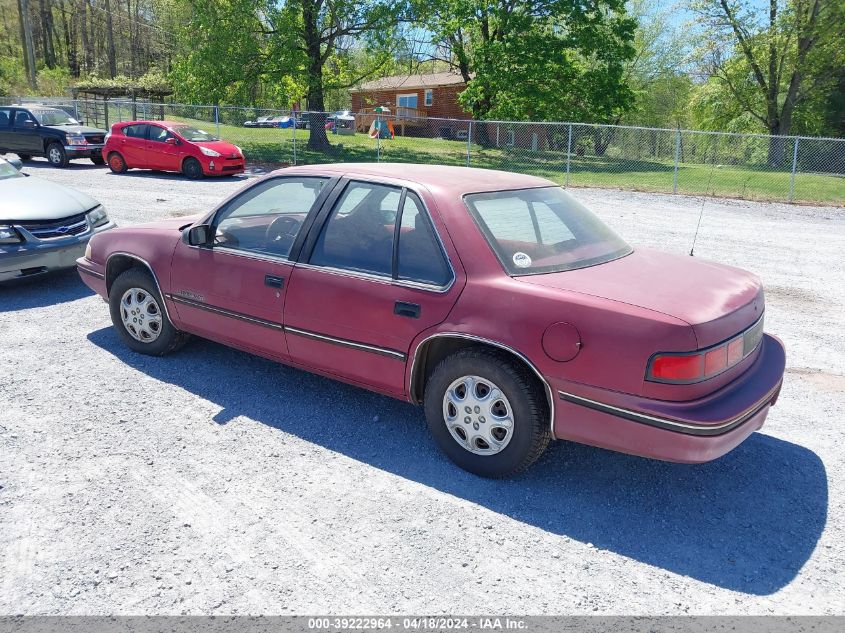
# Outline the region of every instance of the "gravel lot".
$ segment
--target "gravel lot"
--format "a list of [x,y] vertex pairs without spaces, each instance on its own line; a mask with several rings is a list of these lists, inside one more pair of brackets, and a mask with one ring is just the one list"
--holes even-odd
[[[0,291],[0,614],[301,614],[448,613],[475,614],[845,614],[845,358],[845,211],[839,209],[707,200],[695,255],[748,268],[761,276],[767,288],[767,328],[787,344],[788,372],[783,392],[765,427],[728,456],[703,466],[665,464],[558,441],[528,474],[508,482],[478,480],[447,463],[427,435],[421,409],[196,339],[179,353],[160,359],[133,354],[122,345],[110,326],[107,307],[70,272]],[[72,185],[100,199],[120,225],[207,210],[247,179],[188,181],[176,176],[131,172],[120,177],[81,162],[66,170],[55,170],[36,160],[27,173]],[[573,192],[633,243],[688,253],[702,199],[596,190]]]

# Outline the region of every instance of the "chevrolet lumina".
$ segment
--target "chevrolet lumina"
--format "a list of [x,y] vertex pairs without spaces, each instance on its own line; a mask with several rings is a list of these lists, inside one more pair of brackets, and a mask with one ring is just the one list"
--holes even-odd
[[126,345],[137,352],[158,355],[173,351],[192,334],[423,406],[429,429],[440,448],[459,466],[482,476],[505,477],[523,470],[539,457],[551,439],[565,439],[658,459],[695,463],[721,457],[759,429],[779,394],[785,365],[785,350],[778,339],[763,332],[764,298],[759,278],[730,266],[630,246],[556,184],[533,176],[458,167],[386,164],[289,167],[251,184],[205,215],[113,230],[92,240],[77,268],[87,285],[108,300],[113,324]]
[[25,175],[9,162],[0,157],[0,282],[35,276],[54,270],[74,267],[77,258],[82,255],[91,236],[114,227],[105,210],[96,200],[81,192],[49,181]]

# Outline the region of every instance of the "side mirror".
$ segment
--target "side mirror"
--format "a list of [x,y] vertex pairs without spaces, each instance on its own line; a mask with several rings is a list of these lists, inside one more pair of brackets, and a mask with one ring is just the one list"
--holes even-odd
[[37,126],[36,122],[32,120],[27,120],[23,122],[23,128],[28,129],[35,129]]
[[192,246],[201,246],[208,245],[210,241],[210,233],[211,227],[208,225],[197,225],[188,227],[182,231],[182,241],[186,244]]
[[177,138],[173,137],[168,137],[165,141],[165,143],[171,145],[175,146],[181,144],[180,142]]
[[8,163],[12,165],[12,166],[19,171],[23,168],[23,164],[21,160],[17,158],[9,158],[11,159],[6,159]]

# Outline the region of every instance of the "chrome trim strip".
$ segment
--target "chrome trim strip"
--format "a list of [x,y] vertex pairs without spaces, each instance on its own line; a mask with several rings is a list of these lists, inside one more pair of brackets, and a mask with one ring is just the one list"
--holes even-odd
[[[212,247],[204,247],[215,252],[220,252],[241,258],[277,264],[285,264],[292,267],[295,264],[289,258],[278,255],[267,254],[253,251],[246,251],[220,245],[215,245]],[[191,248],[204,248],[199,246],[191,246]]]
[[267,320],[222,308],[197,301],[179,295],[169,294],[165,296],[173,302],[183,304],[188,306],[220,315],[252,323],[280,331],[284,330],[284,326],[280,323]]
[[294,267],[324,272],[331,274],[381,283],[385,284],[413,289],[423,290],[442,294],[448,292],[455,283],[456,277],[453,269],[451,269],[451,261],[449,263],[452,274],[450,282],[445,286],[439,286],[406,280],[398,279],[394,280],[390,276],[325,266],[315,265],[308,263],[297,262]]
[[560,399],[565,401],[631,421],[663,429],[696,436],[714,436],[724,434],[743,424],[755,415],[770,402],[781,385],[780,381],[777,386],[772,389],[762,398],[743,412],[727,421],[713,425],[682,422],[664,417],[651,415],[628,409],[611,405],[563,391],[558,392]]
[[394,350],[343,339],[333,337],[293,327],[285,326],[283,330],[288,333],[337,345],[374,353],[405,361],[407,356],[404,353]]
[[87,268],[77,264],[78,271],[96,278],[101,279],[105,279],[105,275],[96,271]]
[[553,439],[555,438],[554,431],[555,411],[553,391],[550,385],[532,362],[523,354],[515,349],[500,342],[464,333],[452,332],[440,332],[424,338],[416,347],[411,367],[409,382],[407,389],[412,401],[419,404],[413,393],[413,386],[416,378],[415,373],[418,363],[419,351],[427,343],[436,338],[461,338],[491,345],[511,353],[516,356],[527,365],[544,385],[550,410],[550,431]]
[[[164,299],[166,295],[162,291],[157,277],[151,265],[145,260],[137,255],[126,252],[118,251],[110,254],[106,261],[104,269],[107,276],[108,274],[109,264],[111,259],[116,256],[124,256],[142,263],[149,271],[153,279],[160,296]],[[169,321],[173,322],[169,315],[169,313],[166,301],[163,301],[165,313]]]

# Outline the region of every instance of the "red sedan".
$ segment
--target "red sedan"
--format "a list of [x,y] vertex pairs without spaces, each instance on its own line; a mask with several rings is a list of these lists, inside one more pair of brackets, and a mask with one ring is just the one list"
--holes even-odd
[[130,121],[113,124],[102,151],[103,158],[114,173],[122,173],[131,168],[137,168],[179,172],[192,179],[198,179],[204,176],[226,176],[241,173],[245,170],[245,160],[242,150],[237,146],[219,139],[207,132],[183,123],[163,121]]
[[207,215],[116,229],[94,237],[78,266],[82,279],[109,302],[114,327],[129,348],[153,356],[173,351],[193,334],[424,406],[430,430],[442,450],[461,467],[483,476],[502,477],[521,471],[537,459],[552,438],[566,439],[654,458],[685,462],[704,462],[723,455],[761,427],[780,390],[785,364],[784,348],[777,338],[763,333],[764,297],[759,278],[742,270],[702,260],[631,247],[553,182],[532,176],[457,167],[382,164],[300,166],[279,171],[244,188]]

